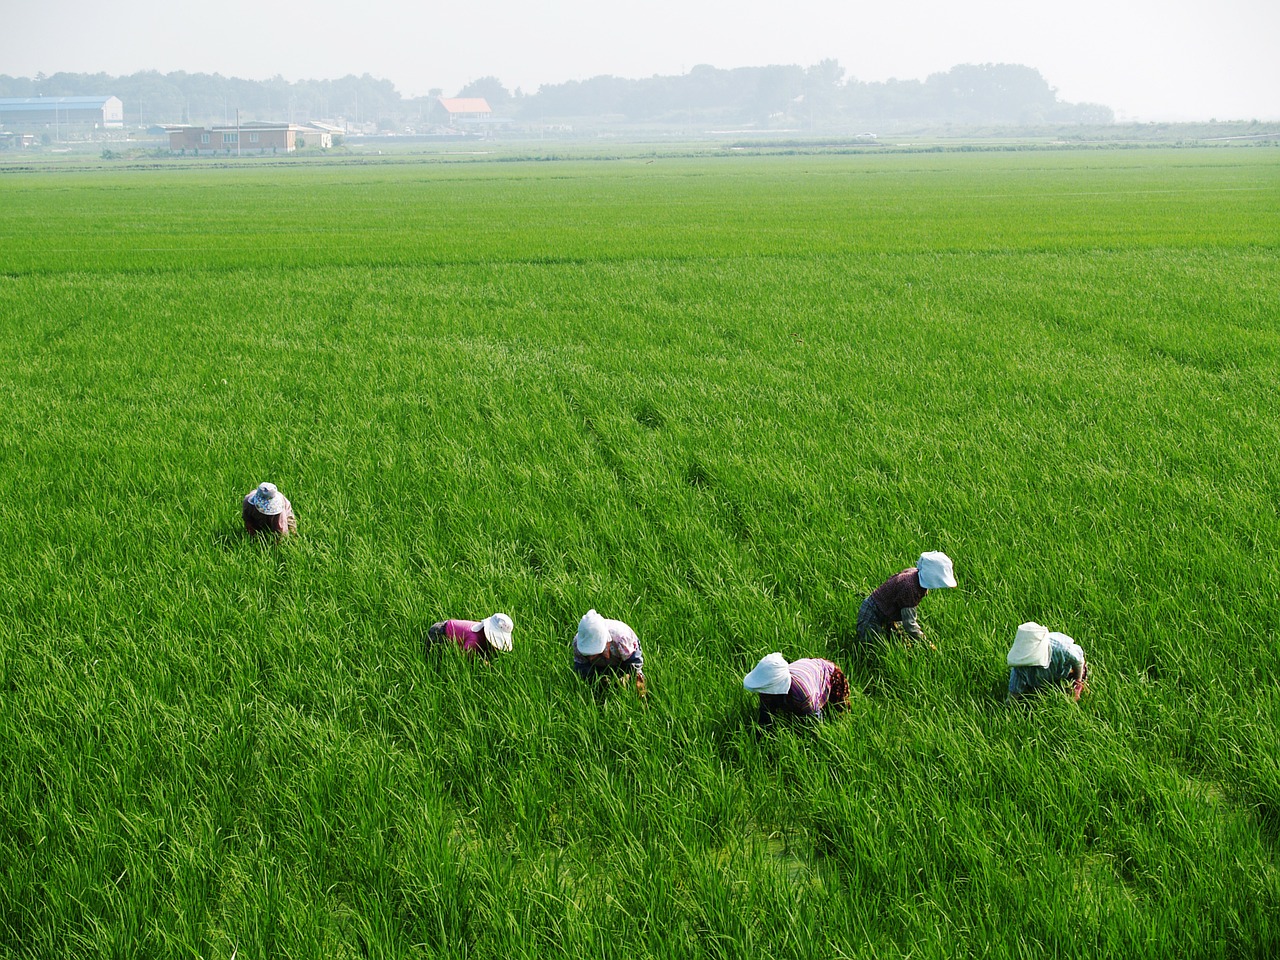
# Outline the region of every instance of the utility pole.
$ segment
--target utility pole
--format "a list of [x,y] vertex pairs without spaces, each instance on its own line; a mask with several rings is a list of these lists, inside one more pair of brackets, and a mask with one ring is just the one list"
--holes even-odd
[[241,150],[240,141],[241,137],[240,124],[240,111],[237,106],[236,113],[236,131],[237,157],[241,156]]

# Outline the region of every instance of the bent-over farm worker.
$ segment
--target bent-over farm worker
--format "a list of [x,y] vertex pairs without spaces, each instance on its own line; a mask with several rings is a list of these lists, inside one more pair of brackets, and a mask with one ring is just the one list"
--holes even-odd
[[296,521],[290,501],[278,489],[274,483],[264,482],[244,497],[242,505],[242,516],[247,534],[274,533],[285,536],[296,531]]
[[480,621],[460,619],[450,619],[432,624],[428,631],[428,644],[439,643],[454,643],[469,655],[477,655],[487,660],[494,652],[509,652],[512,648],[513,621],[506,613],[495,613]]
[[1034,622],[1026,622],[1018,627],[1014,642],[1007,655],[1007,664],[1011,667],[1008,688],[1008,699],[1012,701],[1026,697],[1040,690],[1060,686],[1070,681],[1074,700],[1079,701],[1088,672],[1083,649],[1068,636],[1062,633],[1049,631],[1047,627]]
[[914,567],[909,568],[891,577],[874,590],[863,602],[859,611],[856,627],[858,639],[864,643],[888,639],[898,624],[912,642],[928,642],[917,620],[917,606],[930,589],[953,588],[957,585],[951,560],[945,553],[930,551],[922,554]]
[[623,684],[634,674],[637,692],[643,697],[647,693],[643,671],[643,657],[638,637],[632,628],[624,622],[605,618],[592,608],[582,617],[572,645],[573,653],[572,669],[583,679],[590,680],[608,677],[618,677]]
[[841,670],[832,661],[816,658],[801,659],[789,664],[779,651],[761,659],[754,669],[744,677],[743,684],[746,690],[760,694],[759,724],[768,727],[776,713],[821,721],[824,707],[840,710],[847,708],[849,701],[849,684]]

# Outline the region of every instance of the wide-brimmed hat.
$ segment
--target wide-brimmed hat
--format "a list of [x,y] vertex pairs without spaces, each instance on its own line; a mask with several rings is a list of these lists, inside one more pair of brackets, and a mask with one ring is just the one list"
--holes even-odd
[[490,645],[499,651],[508,652],[512,649],[512,639],[513,623],[510,617],[503,613],[494,613],[479,623],[472,629],[476,632],[483,632]]
[[921,587],[926,589],[947,588],[953,588],[957,586],[951,559],[944,553],[936,551],[923,552],[916,564]]
[[575,647],[579,653],[588,656],[596,655],[604,651],[609,641],[609,630],[605,619],[595,610],[591,608],[581,619],[574,642]]
[[1012,667],[1027,667],[1034,666],[1044,668],[1049,665],[1051,652],[1050,633],[1046,627],[1034,622],[1026,622],[1018,627],[1014,642],[1007,655],[1007,664]]
[[754,669],[743,678],[743,685],[748,691],[765,694],[783,694],[789,691],[791,683],[791,676],[788,663],[780,652],[774,652],[761,659]]
[[287,500],[278,490],[275,484],[268,482],[264,482],[248,495],[248,501],[259,513],[270,516],[278,515],[286,508]]

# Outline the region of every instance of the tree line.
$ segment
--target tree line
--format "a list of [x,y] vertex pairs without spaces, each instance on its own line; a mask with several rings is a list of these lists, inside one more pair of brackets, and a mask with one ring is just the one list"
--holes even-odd
[[[813,129],[861,128],[897,122],[946,123],[969,125],[1107,124],[1114,121],[1113,110],[1100,104],[1063,102],[1037,69],[1015,64],[963,64],[920,80],[859,81],[845,76],[845,70],[833,59],[809,66],[779,65],[722,69],[700,64],[684,75],[628,79],[604,75],[584,80],[542,85],[534,94],[508,90],[496,77],[484,77],[465,85],[456,96],[487,98],[495,117],[528,124],[569,121],[683,125],[711,123]],[[389,80],[351,75],[338,79],[288,81],[279,76],[259,81],[199,73],[145,71],[126,76],[66,73],[19,78],[0,75],[0,97],[115,95],[124,102],[126,125],[234,122],[237,109],[242,120],[341,120],[387,130],[418,129],[440,120],[434,102],[444,91],[432,90],[427,97],[403,98]]]
[[124,76],[72,73],[38,74],[33,78],[18,78],[0,75],[0,97],[75,96],[115,95],[124,103],[125,125],[234,123],[239,110],[240,120],[255,120],[304,122],[313,119],[342,118],[357,122],[394,122],[410,111],[412,102],[404,100],[389,80],[377,79],[367,74],[332,80],[306,80],[291,82],[279,76],[260,81],[202,73],[144,71]]
[[720,69],[701,64],[682,76],[659,76],[635,80],[607,76],[543,86],[532,96],[509,95],[494,77],[483,78],[464,88],[463,95],[484,95],[497,110],[500,104],[517,118],[612,117],[631,122],[706,122],[813,127],[852,126],[911,121],[971,125],[1069,123],[1096,124],[1114,122],[1114,112],[1104,105],[1066,103],[1035,68],[1009,64],[960,65],[921,80],[860,81],[846,78],[838,61],[826,60],[809,67],[785,65]]

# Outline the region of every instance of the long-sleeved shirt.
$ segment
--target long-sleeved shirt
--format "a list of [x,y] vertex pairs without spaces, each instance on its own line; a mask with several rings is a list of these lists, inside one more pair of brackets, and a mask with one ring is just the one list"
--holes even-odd
[[483,633],[475,629],[481,622],[461,619],[450,619],[432,625],[428,632],[431,640],[445,640],[457,643],[464,652],[488,656],[490,652],[490,647]]
[[252,492],[244,498],[242,505],[242,516],[246,529],[252,532],[273,532],[284,536],[296,530],[296,522],[290,502],[286,498],[284,508],[280,513],[273,515],[263,514],[249,501],[253,494]]
[[916,607],[929,591],[920,585],[918,570],[914,566],[891,577],[874,590],[868,597],[882,618],[882,622],[886,627],[900,621],[904,631],[915,640],[923,639],[923,633],[918,624]]
[[831,694],[832,680],[838,669],[832,661],[816,658],[796,660],[789,664],[791,684],[787,694],[760,694],[759,722],[763,727],[770,724],[775,713],[782,713],[819,720]]
[[1011,666],[1008,688],[1009,698],[1015,698],[1025,696],[1050,685],[1059,684],[1069,679],[1083,679],[1085,664],[1084,652],[1080,645],[1073,642],[1066,643],[1055,637],[1050,637],[1050,660],[1047,667],[1031,666]]
[[582,679],[591,679],[604,673],[631,673],[643,677],[643,657],[638,638],[630,626],[621,621],[604,619],[610,636],[603,652],[592,656],[582,655],[574,645],[572,668]]

